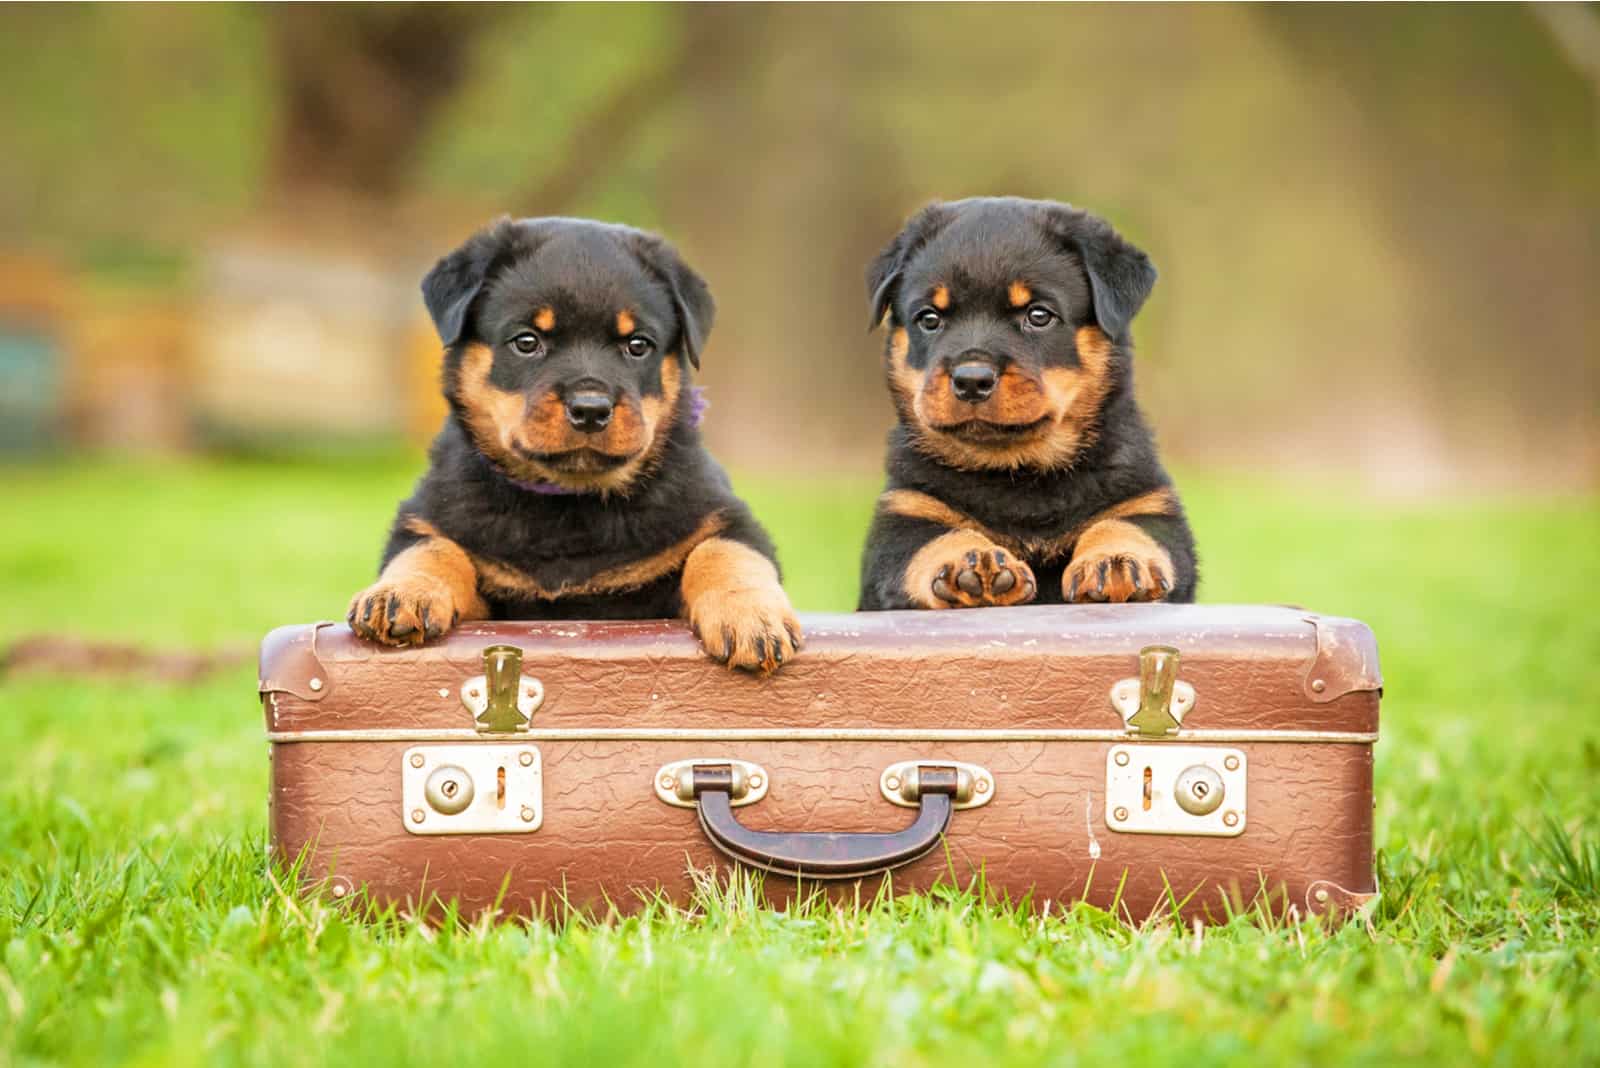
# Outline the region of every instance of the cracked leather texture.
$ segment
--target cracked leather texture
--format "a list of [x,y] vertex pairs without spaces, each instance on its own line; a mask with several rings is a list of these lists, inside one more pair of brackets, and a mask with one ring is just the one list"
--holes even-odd
[[[1376,659],[1366,627],[1285,608],[1140,604],[1036,607],[801,616],[807,640],[798,658],[767,678],[731,673],[708,660],[683,622],[468,622],[426,647],[388,648],[362,642],[343,623],[316,629],[313,657],[309,626],[275,630],[263,645],[263,681],[269,731],[386,728],[440,729],[472,725],[458,697],[462,681],[482,673],[482,648],[504,642],[523,649],[523,673],[540,679],[546,694],[534,722],[541,728],[877,727],[886,728],[1116,728],[1122,724],[1108,702],[1111,683],[1138,674],[1138,651],[1149,644],[1171,645],[1181,651],[1179,677],[1195,686],[1198,702],[1185,725],[1215,729],[1376,731],[1378,685],[1313,702],[1305,687],[1308,668],[1319,658],[1318,625],[1367,634],[1366,643],[1347,640],[1337,646]],[[277,660],[291,651],[297,664],[321,664],[326,688],[314,698]]]
[[[901,760],[962,760],[986,767],[996,778],[992,802],[953,814],[945,847],[892,873],[896,890],[967,882],[981,869],[991,893],[1059,903],[1082,899],[1141,919],[1162,904],[1168,884],[1190,914],[1222,917],[1224,896],[1248,903],[1264,885],[1280,904],[1346,910],[1373,892],[1372,747],[1363,744],[1233,743],[1248,756],[1247,830],[1233,838],[1124,834],[1108,828],[1104,806],[1108,741],[537,741],[543,764],[543,825],[527,835],[417,836],[405,830],[401,791],[404,742],[310,742],[279,743],[273,751],[271,830],[281,856],[309,855],[305,876],[365,885],[377,898],[418,906],[436,895],[476,912],[501,897],[501,910],[630,907],[658,888],[683,903],[693,890],[689,870],[732,865],[703,837],[694,810],[666,805],[654,794],[653,774],[669,760],[736,757],[763,765],[771,779],[767,798],[735,811],[746,825],[765,830],[880,831],[905,827],[916,813],[886,802],[877,789],[882,769]],[[437,646],[398,651],[365,646],[339,625],[318,631],[316,654],[331,683],[316,703],[276,690],[267,695],[269,729],[462,728],[472,723],[456,691],[481,669],[482,646],[507,641],[526,650],[524,673],[540,677],[547,694],[536,728],[860,727],[937,729],[1118,727],[1108,696],[1111,683],[1136,674],[1139,647],[1168,643],[1183,651],[1179,673],[1199,694],[1186,728],[1376,731],[1378,695],[1367,689],[1315,704],[1301,685],[1317,652],[1316,627],[1295,610],[1173,606],[1095,606],[808,617],[808,648],[769,680],[735,675],[707,660],[679,623],[502,623],[466,625]],[[767,896],[781,902],[794,893],[794,880],[768,875]],[[853,897],[857,882],[831,883],[828,892]],[[1340,888],[1318,903],[1314,884]],[[859,881],[863,896],[878,889],[874,877]]]

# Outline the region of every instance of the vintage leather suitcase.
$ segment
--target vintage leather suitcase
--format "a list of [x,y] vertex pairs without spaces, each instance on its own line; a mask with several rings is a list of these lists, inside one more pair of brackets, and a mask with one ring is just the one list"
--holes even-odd
[[361,643],[341,623],[279,628],[263,642],[260,683],[272,756],[270,827],[278,853],[342,898],[357,886],[418,911],[455,898],[466,912],[628,908],[654,890],[686,902],[698,873],[735,866],[763,870],[767,898],[782,902],[799,886],[870,897],[888,872],[894,891],[970,883],[980,872],[988,893],[1043,905],[1084,899],[1137,921],[1176,904],[1186,916],[1218,917],[1263,903],[1277,912],[1352,912],[1374,897],[1372,761],[1381,684],[1373,635],[1362,623],[1279,607],[1103,605],[808,616],[804,654],[767,679],[733,674],[708,660],[682,623],[466,623],[436,645],[395,650]]

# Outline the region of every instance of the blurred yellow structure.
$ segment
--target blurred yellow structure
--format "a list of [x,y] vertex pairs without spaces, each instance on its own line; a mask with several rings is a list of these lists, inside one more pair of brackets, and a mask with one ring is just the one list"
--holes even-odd
[[195,343],[205,355],[196,370],[195,404],[199,419],[219,433],[255,436],[292,433],[322,437],[393,434],[407,409],[405,366],[406,330],[411,318],[410,286],[400,278],[361,262],[271,248],[231,245],[210,251],[203,260],[196,309]]

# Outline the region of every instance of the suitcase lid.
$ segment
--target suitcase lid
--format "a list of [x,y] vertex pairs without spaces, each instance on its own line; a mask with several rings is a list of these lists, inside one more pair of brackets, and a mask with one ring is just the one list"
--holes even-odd
[[[1127,719],[1141,702],[1141,649],[1174,649],[1177,672],[1176,736],[1221,740],[1274,732],[1309,741],[1373,741],[1382,683],[1373,634],[1363,623],[1289,607],[1141,604],[802,615],[806,643],[798,657],[768,678],[730,671],[707,658],[682,621],[465,623],[434,644],[393,649],[359,641],[342,622],[289,626],[272,631],[262,644],[259,678],[270,739],[294,741],[306,733],[366,740],[481,736],[489,719],[534,737],[953,737],[1118,739],[1140,728]],[[521,673],[521,686],[490,710],[488,670]],[[501,656],[486,670],[485,650],[498,645],[520,650],[520,668]],[[1192,688],[1192,701],[1182,706],[1183,683]]]

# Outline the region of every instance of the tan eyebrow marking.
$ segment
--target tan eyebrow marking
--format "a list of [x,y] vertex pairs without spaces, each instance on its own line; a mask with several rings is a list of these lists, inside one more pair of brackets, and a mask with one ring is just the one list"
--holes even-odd
[[548,332],[554,328],[556,321],[554,310],[549,307],[542,307],[537,310],[533,319],[533,325],[541,331]]
[[626,336],[630,335],[636,330],[636,322],[633,316],[627,309],[618,312],[616,318],[616,329],[619,335]]
[[1020,281],[1013,281],[1008,288],[1008,297],[1011,307],[1021,307],[1029,303],[1032,299],[1031,289],[1024,283]]
[[935,308],[942,311],[946,310],[950,307],[951,299],[948,287],[944,285],[937,285],[932,293],[931,302]]

